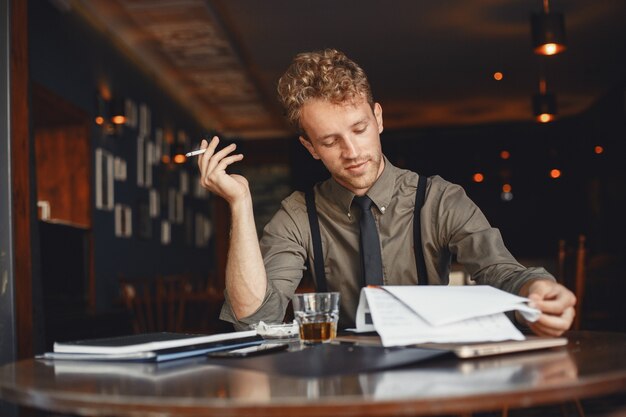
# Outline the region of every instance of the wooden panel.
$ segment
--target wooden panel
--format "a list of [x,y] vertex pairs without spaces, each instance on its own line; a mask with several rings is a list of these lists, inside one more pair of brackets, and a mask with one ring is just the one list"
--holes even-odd
[[18,354],[18,358],[24,358],[31,357],[33,353],[33,334],[31,242],[31,232],[30,223],[31,209],[30,188],[31,184],[30,167],[28,100],[28,72],[27,5],[25,1],[13,0],[11,4],[11,45],[10,58],[11,80],[11,132],[13,187],[14,250],[15,258],[15,272],[14,277],[16,300],[16,326]]
[[89,228],[91,224],[90,205],[90,148],[87,127],[81,125],[35,129],[35,144],[37,175],[37,200],[42,201],[48,201],[50,205],[50,215],[52,219],[58,219]]

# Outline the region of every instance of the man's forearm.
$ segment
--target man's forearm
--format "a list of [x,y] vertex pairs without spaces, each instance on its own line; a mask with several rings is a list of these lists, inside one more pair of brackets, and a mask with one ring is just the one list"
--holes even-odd
[[226,268],[226,287],[232,309],[238,319],[249,316],[259,308],[264,298],[267,287],[267,278],[260,250],[255,224],[251,199],[247,198],[243,201],[231,204],[232,223],[228,258]]

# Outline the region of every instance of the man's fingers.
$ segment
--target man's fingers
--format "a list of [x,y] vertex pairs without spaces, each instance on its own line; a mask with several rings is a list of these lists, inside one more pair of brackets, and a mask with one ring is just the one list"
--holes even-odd
[[538,334],[554,336],[559,336],[565,331],[569,329],[573,320],[575,315],[575,311],[573,307],[567,307],[561,315],[542,314],[536,322],[528,324],[530,328]]
[[558,330],[554,329],[535,323],[528,327],[537,335],[542,336],[557,337],[562,335],[563,331]]
[[563,299],[558,299],[554,300],[550,300],[534,301],[534,307],[538,309],[543,313],[553,315],[561,315],[566,308],[574,306],[572,305],[574,304]]
[[202,179],[202,183],[207,189],[214,190],[222,188],[224,184],[223,181],[222,176],[227,175],[225,171],[228,166],[233,163],[239,161],[243,159],[243,154],[238,154],[236,155],[231,155],[223,158],[211,169],[207,171],[205,175]]
[[[205,153],[199,156],[198,164],[201,172],[204,176],[206,172],[207,168],[212,157],[219,142],[219,138],[215,135],[206,147]],[[203,139],[201,146],[202,147],[206,141]]]
[[215,172],[225,171],[228,166],[233,163],[239,161],[243,159],[243,154],[235,154],[237,155],[232,155],[222,158],[216,166],[214,170]]
[[236,144],[231,144],[217,152],[213,154],[209,161],[207,170],[210,172],[214,171],[221,160],[228,155],[233,152],[236,148]]
[[[206,139],[202,139],[201,143],[200,144],[200,148],[198,149],[206,149],[208,146],[208,142]],[[198,156],[197,163],[200,170],[202,169],[202,161],[204,154],[202,154]],[[206,150],[205,153],[206,155]]]
[[541,300],[535,298],[531,298],[532,301],[535,307],[542,311],[544,313],[555,315],[561,315],[564,310],[570,307],[573,307],[576,303],[576,298],[571,292],[567,291],[559,291],[554,297],[548,298],[547,297]]

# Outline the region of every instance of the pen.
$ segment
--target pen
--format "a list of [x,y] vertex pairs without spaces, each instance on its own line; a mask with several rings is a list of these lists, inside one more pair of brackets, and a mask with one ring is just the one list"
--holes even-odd
[[205,152],[207,148],[203,148],[205,149],[200,149],[186,153],[185,155],[186,157],[190,157],[198,155],[205,153]]

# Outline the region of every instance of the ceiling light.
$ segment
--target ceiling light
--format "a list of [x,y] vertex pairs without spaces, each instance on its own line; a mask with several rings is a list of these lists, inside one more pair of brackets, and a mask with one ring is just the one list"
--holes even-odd
[[533,114],[538,122],[547,123],[555,119],[557,112],[556,96],[552,93],[548,93],[547,91],[545,79],[540,79],[540,91],[532,97]]
[[562,52],[567,48],[566,43],[566,39],[564,17],[562,13],[551,12],[549,9],[549,4],[548,0],[543,0],[543,9],[540,13],[531,13],[531,19],[532,39],[534,52],[539,55],[544,55],[548,56],[557,54]]
[[124,100],[116,98],[111,101],[111,122],[116,125],[121,125],[125,124],[126,120]]

